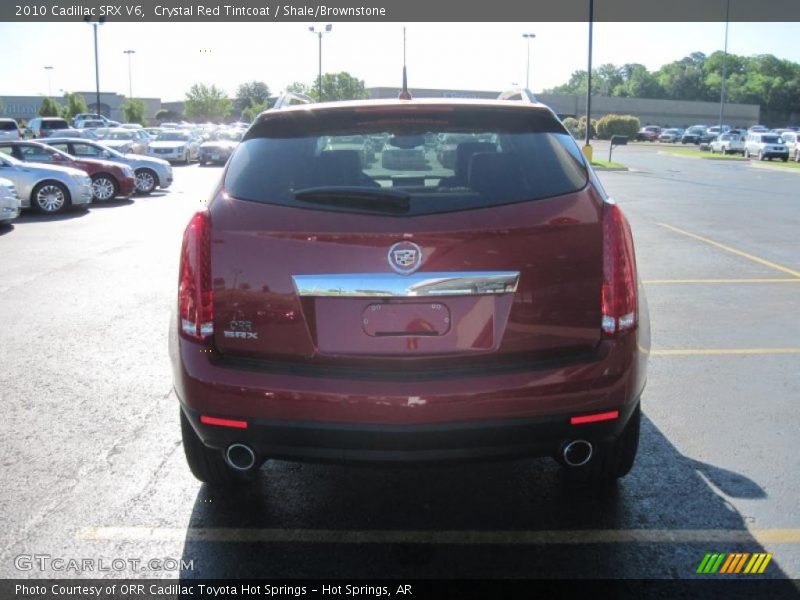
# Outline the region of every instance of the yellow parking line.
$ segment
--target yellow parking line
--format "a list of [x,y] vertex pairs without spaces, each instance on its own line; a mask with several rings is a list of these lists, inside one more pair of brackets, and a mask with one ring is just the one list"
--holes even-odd
[[736,249],[721,243],[715,241],[664,223],[657,223],[658,225],[671,230],[677,233],[693,238],[734,254],[738,255],[758,263],[789,274],[800,279],[800,271],[795,270],[790,268]]
[[690,356],[713,355],[785,355],[800,354],[800,347],[786,347],[784,348],[725,348],[693,349],[650,349],[650,356]]
[[732,279],[657,279],[643,280],[644,285],[680,284],[749,284],[772,283],[800,283],[800,278],[737,278]]
[[185,541],[250,543],[258,542],[309,543],[387,543],[444,544],[476,545],[485,544],[587,544],[610,543],[719,543],[800,544],[800,529],[712,529],[690,530],[654,529],[570,530],[507,530],[503,531],[481,530],[363,530],[223,528],[113,527],[83,527],[76,534],[76,539],[88,541],[135,542],[181,542]]

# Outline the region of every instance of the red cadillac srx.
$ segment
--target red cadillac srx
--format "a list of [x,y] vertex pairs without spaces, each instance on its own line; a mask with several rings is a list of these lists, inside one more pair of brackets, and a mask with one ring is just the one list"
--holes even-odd
[[[647,306],[637,275],[631,231],[624,214],[606,194],[578,147],[554,113],[522,90],[494,101],[419,99],[314,104],[290,94],[257,118],[232,156],[207,207],[194,215],[185,231],[181,253],[178,297],[170,345],[186,458],[195,477],[210,484],[229,487],[251,479],[265,459],[405,462],[551,455],[576,479],[594,484],[609,483],[629,472],[637,451],[649,339]],[[458,139],[454,157],[440,163],[440,145]]]

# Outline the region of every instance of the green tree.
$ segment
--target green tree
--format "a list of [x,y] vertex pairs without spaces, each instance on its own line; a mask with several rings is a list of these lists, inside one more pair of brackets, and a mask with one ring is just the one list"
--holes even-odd
[[245,109],[241,114],[241,118],[248,122],[252,122],[260,113],[270,108],[270,104],[269,100],[265,100],[262,104],[254,104]]
[[286,92],[305,94],[307,95],[309,92],[309,86],[301,82],[293,82],[286,87]]
[[262,105],[269,100],[270,90],[266,83],[258,81],[252,81],[240,85],[237,90],[236,96],[233,107],[236,114],[241,114],[247,109],[255,105]]
[[157,123],[167,122],[172,121],[176,121],[181,119],[181,115],[177,112],[169,109],[164,108],[157,111],[154,117]]
[[129,123],[138,123],[144,125],[146,120],[145,117],[145,105],[143,101],[136,99],[127,99],[123,105],[122,109],[124,118],[125,121]]
[[56,117],[61,116],[61,110],[59,104],[49,97],[45,97],[42,102],[38,111],[39,116],[46,117]]
[[369,95],[365,88],[364,81],[358,79],[346,72],[334,73],[336,74],[327,73],[322,75],[322,99],[319,98],[319,79],[318,77],[313,86],[309,86],[306,93],[317,101],[331,101],[360,99],[367,98]]
[[65,119],[70,120],[78,114],[88,112],[88,107],[84,97],[76,93],[72,93],[66,92],[64,95],[64,101],[65,105],[62,109],[62,115]]
[[184,105],[184,114],[191,119],[198,121],[218,121],[226,118],[231,114],[232,108],[232,103],[223,90],[213,85],[208,86],[204,84],[194,84],[186,94],[186,99]]

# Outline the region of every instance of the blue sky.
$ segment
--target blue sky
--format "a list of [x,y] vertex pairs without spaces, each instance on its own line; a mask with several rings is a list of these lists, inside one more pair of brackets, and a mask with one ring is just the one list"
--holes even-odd
[[[133,95],[179,101],[194,82],[214,83],[233,95],[238,84],[255,79],[265,81],[275,93],[293,81],[311,82],[317,74],[317,38],[308,31],[309,23],[111,23],[100,27],[100,77],[102,90],[128,94],[128,62],[123,50],[132,49]],[[537,35],[531,44],[531,87],[536,91],[565,82],[574,70],[586,68],[587,23],[407,23],[409,81],[411,86],[494,90],[525,83],[526,43],[521,34],[528,31]],[[89,91],[95,89],[92,29],[82,22],[72,23],[0,23],[5,55],[0,95],[48,94],[48,65],[53,96],[62,91]],[[594,34],[594,64],[640,62],[652,70],[695,51],[710,53],[723,47],[724,23],[597,23]],[[403,23],[335,23],[323,41],[323,71],[347,71],[366,81],[367,86],[399,85],[401,76]],[[729,52],[746,55],[769,53],[800,63],[800,23],[730,23]]]

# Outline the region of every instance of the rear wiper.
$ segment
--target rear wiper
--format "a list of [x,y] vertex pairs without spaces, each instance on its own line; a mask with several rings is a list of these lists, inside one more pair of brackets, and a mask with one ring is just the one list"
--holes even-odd
[[410,205],[410,194],[396,190],[392,190],[381,188],[370,188],[347,186],[330,186],[326,187],[313,187],[294,191],[294,198],[299,201],[369,211],[374,211],[401,214],[408,213]]

